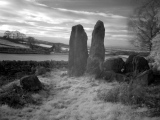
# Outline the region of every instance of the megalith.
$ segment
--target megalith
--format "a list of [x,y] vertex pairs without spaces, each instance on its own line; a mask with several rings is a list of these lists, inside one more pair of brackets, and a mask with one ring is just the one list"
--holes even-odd
[[69,52],[69,58],[68,63],[69,61],[68,70],[68,75],[71,76],[79,76],[83,75],[86,69],[88,55],[87,42],[88,37],[87,36],[86,32],[84,30],[82,25],[75,25],[77,26],[73,26],[72,28],[69,44],[70,49]]
[[105,31],[104,24],[103,22],[99,20],[94,27],[94,29],[92,33],[92,38],[90,52],[87,62],[87,68],[86,72],[90,74],[99,74],[100,70],[100,66],[102,62],[103,64],[105,57],[105,52],[104,43]]

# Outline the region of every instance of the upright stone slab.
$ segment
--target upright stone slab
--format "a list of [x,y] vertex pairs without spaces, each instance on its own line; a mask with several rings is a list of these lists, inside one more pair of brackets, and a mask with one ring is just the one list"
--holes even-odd
[[79,76],[83,75],[86,69],[88,55],[87,44],[87,39],[88,39],[87,35],[84,30],[82,25],[75,25],[77,26],[73,26],[72,29],[70,38],[69,47],[70,45],[69,56],[69,64],[68,68],[69,66],[68,72],[69,76]]
[[100,70],[100,64],[104,62],[105,56],[104,40],[105,34],[105,30],[103,22],[99,20],[96,24],[93,31],[92,36],[92,41],[91,45],[89,59],[88,57],[87,64],[87,70],[86,72],[90,74],[99,74]]

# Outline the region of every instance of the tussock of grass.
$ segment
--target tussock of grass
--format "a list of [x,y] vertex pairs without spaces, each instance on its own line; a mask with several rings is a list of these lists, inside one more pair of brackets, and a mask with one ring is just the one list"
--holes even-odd
[[160,86],[148,87],[144,87],[136,85],[135,84],[129,85],[125,83],[123,84],[121,84],[109,90],[104,89],[99,91],[97,95],[98,95],[98,98],[106,102],[112,102],[114,103],[119,102],[126,105],[135,105],[140,107],[144,106],[149,108],[150,109],[154,109],[156,111],[160,111]]
[[43,89],[45,90],[42,90],[34,92],[28,92],[24,90],[19,86],[18,87],[15,83],[12,88],[9,90],[2,93],[0,93],[0,105],[4,105],[5,104],[9,106],[9,107],[16,108],[22,108],[27,105],[29,104],[33,104],[37,105],[41,104],[43,97],[48,97],[48,91],[49,87],[47,87],[44,83],[43,85]]

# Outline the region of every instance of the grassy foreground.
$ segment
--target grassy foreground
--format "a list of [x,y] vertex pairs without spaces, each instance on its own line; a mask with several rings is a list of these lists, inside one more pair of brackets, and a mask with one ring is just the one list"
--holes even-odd
[[[21,109],[15,109],[8,107],[10,106],[4,105],[0,106],[0,120],[159,120],[160,117],[150,117],[149,114],[148,108],[144,106],[138,107],[127,105],[120,103],[116,97],[114,103],[112,100],[113,97],[109,96],[107,100],[106,96],[106,95],[102,94],[103,92],[107,93],[113,89],[118,88],[119,84],[116,82],[108,83],[102,80],[96,80],[91,76],[85,76],[76,78],[74,77],[69,77],[65,75],[66,69],[54,69],[54,70],[41,76],[38,76],[41,82],[48,86],[48,91],[41,91],[38,93],[32,95],[37,101],[41,101],[41,104],[36,105],[30,104]],[[110,97],[112,101],[107,101]]]

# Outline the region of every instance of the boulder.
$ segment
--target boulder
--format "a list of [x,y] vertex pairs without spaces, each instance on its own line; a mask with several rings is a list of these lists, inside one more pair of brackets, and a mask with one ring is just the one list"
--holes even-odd
[[150,69],[148,62],[144,57],[140,56],[135,56],[133,59],[133,63],[132,61],[133,66],[133,70],[135,73],[136,76],[138,73],[143,72]]
[[147,70],[143,72],[138,75],[135,79],[135,80],[132,81],[134,85],[135,84],[143,86],[147,86],[152,84],[152,82],[153,84],[155,79],[154,76],[153,71],[151,70]]
[[37,76],[33,75],[29,75],[31,76],[26,76],[21,78],[20,80],[20,84],[24,90],[30,91],[34,91],[41,90],[42,89],[42,85]]
[[92,34],[92,39],[90,51],[89,57],[87,61],[87,70],[86,72],[90,74],[97,74],[98,71],[99,73],[100,68],[99,68],[101,63],[103,63],[105,58],[105,51],[104,44],[105,30],[104,25],[102,21],[98,21],[95,26]]
[[125,82],[127,77],[124,75],[117,73],[116,73],[113,71],[104,71],[102,72],[98,75],[97,75],[95,79],[100,79],[100,78],[105,80],[109,82],[115,81],[120,82]]
[[109,81],[109,82],[114,80],[116,75],[117,74],[113,71],[102,71],[101,73],[96,75],[95,79],[103,79]]
[[104,71],[103,75],[104,77],[102,78],[109,82],[111,82],[115,80],[116,74],[114,71]]
[[122,73],[124,69],[125,65],[125,63],[122,58],[118,58],[120,57],[116,58],[110,58],[106,60],[103,64],[103,66],[102,66],[104,71],[114,71],[116,73]]
[[117,73],[116,72],[115,80],[118,82],[127,82],[128,80],[128,79],[125,75]]
[[72,29],[70,39],[69,45],[70,47],[69,53],[68,68],[68,75],[71,76],[79,76],[83,75],[86,69],[88,55],[87,44],[87,40],[88,38],[86,32],[84,30],[82,25],[75,25],[77,26],[73,26]]
[[126,73],[130,73],[133,72],[133,62],[132,64],[133,60],[133,58],[137,55],[133,54],[131,56],[130,54],[125,63],[125,68],[124,72]]

